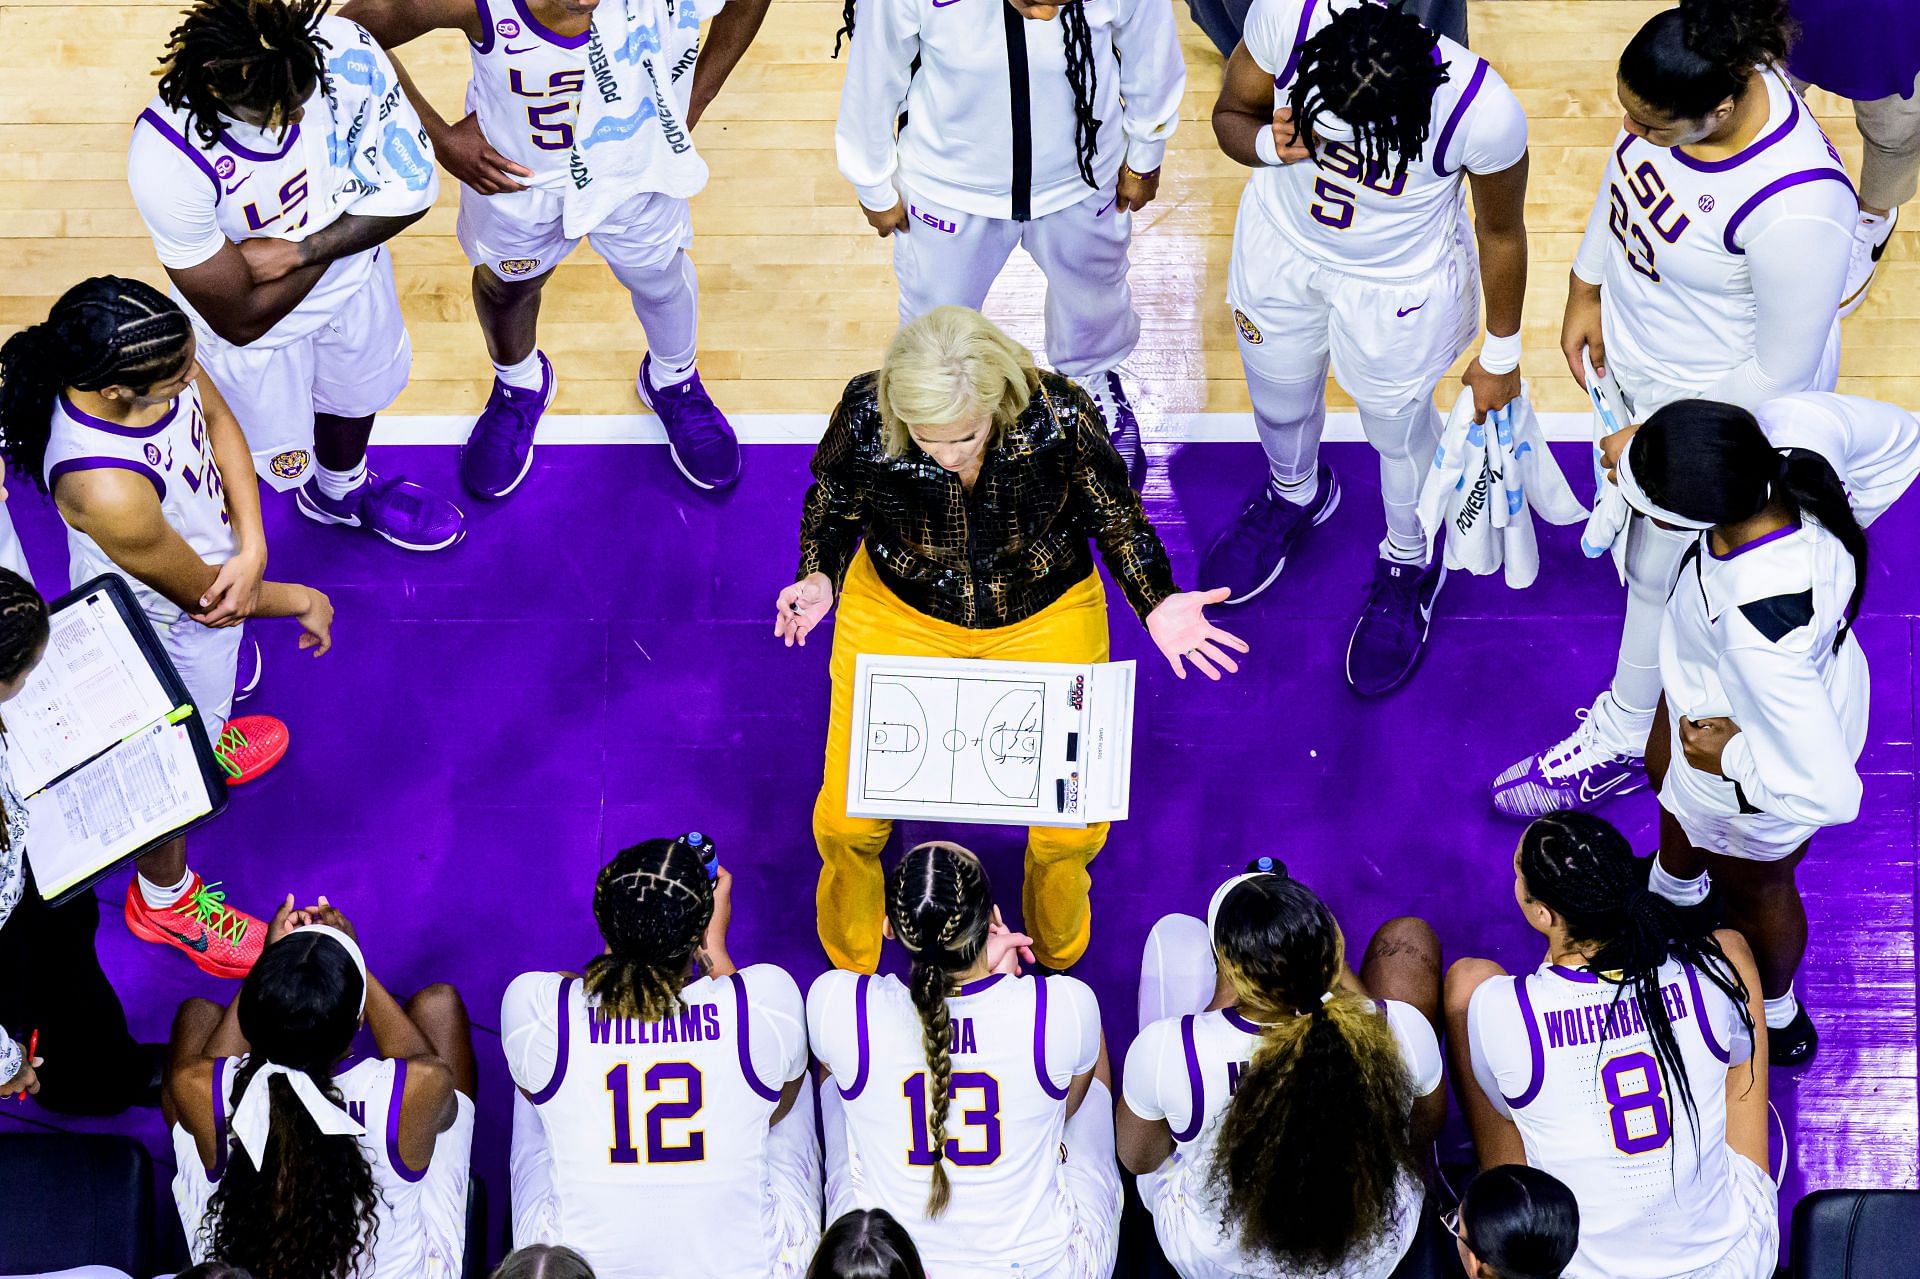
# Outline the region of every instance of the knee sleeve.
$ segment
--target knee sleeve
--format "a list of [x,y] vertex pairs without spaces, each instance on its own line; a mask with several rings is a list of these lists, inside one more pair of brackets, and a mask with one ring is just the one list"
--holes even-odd
[[697,341],[698,289],[697,274],[689,256],[680,250],[658,270],[643,271],[621,268],[615,274],[631,294],[634,310],[643,327],[655,364],[667,369],[693,365]]
[[1414,553],[1425,555],[1426,537],[1417,515],[1418,499],[1439,440],[1443,423],[1429,395],[1395,406],[1386,413],[1374,406],[1360,405],[1359,414],[1365,435],[1379,456],[1380,474],[1390,549],[1400,552],[1402,558]]
[[1284,382],[1269,379],[1247,364],[1246,375],[1258,433],[1274,478],[1282,483],[1295,483],[1309,478],[1315,470],[1326,417],[1325,378],[1308,381]]
[[1650,715],[1660,694],[1659,637],[1666,602],[1687,547],[1693,541],[1692,534],[1662,529],[1643,516],[1634,515],[1627,533],[1626,567],[1628,596],[1621,643],[1612,687],[1613,699],[1620,709],[1635,716]]

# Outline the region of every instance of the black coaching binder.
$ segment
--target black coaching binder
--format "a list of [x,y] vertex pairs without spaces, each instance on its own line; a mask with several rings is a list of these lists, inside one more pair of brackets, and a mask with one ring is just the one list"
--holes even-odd
[[16,698],[5,706],[7,762],[15,790],[29,810],[27,854],[42,896],[56,906],[88,890],[99,880],[223,811],[228,801],[226,772],[215,756],[203,718],[125,579],[105,573],[50,603],[50,635],[46,652]]

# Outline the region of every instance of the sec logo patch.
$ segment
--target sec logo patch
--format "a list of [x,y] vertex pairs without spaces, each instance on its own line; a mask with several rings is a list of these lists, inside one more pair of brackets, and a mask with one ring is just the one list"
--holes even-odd
[[1239,309],[1235,307],[1233,315],[1240,334],[1248,343],[1257,345],[1263,343],[1263,335],[1256,325]]
[[500,36],[509,39],[517,38],[521,31],[520,25],[515,19],[507,18],[499,21],[496,25],[496,30]]
[[535,270],[539,265],[539,259],[519,258],[502,260],[499,265],[500,275],[514,277],[526,275]]
[[269,468],[274,476],[284,479],[297,479],[305,473],[311,463],[309,450],[297,449],[282,452],[274,456],[269,463]]
[[160,449],[154,444],[150,442],[143,445],[143,453],[149,465],[158,466],[162,463],[162,454]]

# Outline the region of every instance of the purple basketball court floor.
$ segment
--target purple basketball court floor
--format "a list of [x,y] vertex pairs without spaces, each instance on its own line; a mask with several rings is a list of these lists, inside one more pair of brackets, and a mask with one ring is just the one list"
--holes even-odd
[[[268,495],[271,573],[328,589],[338,609],[335,651],[318,661],[296,652],[290,625],[265,626],[266,677],[248,708],[282,715],[294,735],[289,758],[193,842],[193,862],[240,903],[264,914],[282,894],[328,895],[354,918],[373,969],[396,990],[447,979],[463,990],[474,1016],[483,1081],[475,1165],[493,1192],[490,1254],[498,1256],[510,1095],[494,1032],[503,986],[524,969],[577,967],[599,947],[588,903],[596,868],[625,843],[696,828],[713,834],[737,879],[732,949],[739,962],[777,961],[805,985],[826,964],[813,935],[814,852],[808,827],[826,720],[828,633],[791,652],[770,637],[773,596],[790,577],[808,448],[754,447],[737,491],[718,498],[691,493],[657,447],[577,446],[544,448],[522,492],[500,508],[471,503],[468,540],[450,553],[420,557],[308,523]],[[1134,809],[1094,866],[1094,946],[1076,971],[1098,990],[1116,1061],[1133,1035],[1135,985],[1144,934],[1164,910],[1202,911],[1212,886],[1255,854],[1275,853],[1330,900],[1352,938],[1403,912],[1429,918],[1451,958],[1485,954],[1516,970],[1539,962],[1540,946],[1511,901],[1509,860],[1518,829],[1490,811],[1484,786],[1499,767],[1561,735],[1610,670],[1623,597],[1608,565],[1581,559],[1575,529],[1543,530],[1542,578],[1529,592],[1455,576],[1441,597],[1426,665],[1407,688],[1382,702],[1359,702],[1343,685],[1340,662],[1379,533],[1377,478],[1368,449],[1329,445],[1349,498],[1266,596],[1219,619],[1254,646],[1237,679],[1176,682],[1112,590],[1114,656],[1142,661]],[[1875,683],[1863,813],[1855,825],[1818,840],[1802,874],[1813,930],[1801,991],[1823,1032],[1818,1061],[1772,1085],[1792,1156],[1783,1205],[1818,1187],[1916,1185],[1915,643],[1920,634],[1920,498],[1910,498],[1871,531],[1876,559],[1860,632]],[[1253,444],[1199,444],[1157,452],[1147,500],[1187,587],[1203,544],[1238,508],[1260,460]],[[183,997],[231,998],[235,988],[130,937],[119,920],[122,875],[104,883],[100,949],[140,1038],[160,1038]],[[43,588],[64,587],[64,552],[51,506],[17,482],[12,505]],[[0,1132],[67,1126],[131,1132],[171,1161],[155,1111],[98,1124],[61,1120],[29,1104],[0,1110]],[[984,853],[1010,917],[1018,911],[1019,836],[979,827],[957,833]],[[454,449],[418,446],[380,452],[382,469],[456,490]],[[1643,793],[1605,810],[1644,849],[1652,839],[1656,803]],[[1585,468],[1578,448],[1561,457],[1570,476]]]

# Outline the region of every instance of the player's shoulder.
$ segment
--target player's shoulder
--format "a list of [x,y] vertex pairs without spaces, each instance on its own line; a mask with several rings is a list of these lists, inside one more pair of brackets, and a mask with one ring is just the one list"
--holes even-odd
[[1194,1015],[1175,1015],[1155,1021],[1142,1028],[1134,1038],[1126,1053],[1126,1074],[1131,1075],[1137,1067],[1151,1070],[1152,1064],[1173,1056],[1184,1055],[1184,1040],[1189,1031],[1187,1026]]
[[1254,61],[1283,85],[1290,76],[1298,47],[1330,18],[1335,0],[1253,0],[1242,27],[1242,40]]
[[1529,974],[1500,973],[1480,983],[1470,995],[1468,1009],[1470,1022],[1509,1012],[1516,1017],[1519,1015],[1520,985],[1528,981]]
[[769,963],[758,963],[739,969],[735,975],[750,1006],[782,1011],[793,1011],[801,1008],[804,1002],[797,982],[783,967]]
[[557,1016],[559,992],[567,977],[551,970],[521,973],[509,982],[502,996],[501,1013],[501,1028],[504,1034],[509,1028],[537,1019],[546,1020]]
[[831,969],[817,977],[810,985],[804,999],[809,1012],[829,1009],[839,1005],[850,1005],[856,997],[863,982],[870,984],[880,980],[870,975],[860,974],[838,969]]
[[1099,1005],[1092,987],[1081,979],[1065,974],[1035,975],[1034,980],[1043,984],[1049,1007],[1059,1006],[1084,1019],[1090,1019],[1097,1024],[1099,1020]]

